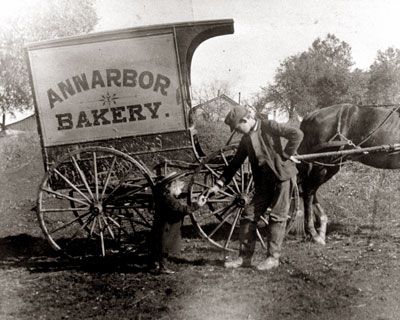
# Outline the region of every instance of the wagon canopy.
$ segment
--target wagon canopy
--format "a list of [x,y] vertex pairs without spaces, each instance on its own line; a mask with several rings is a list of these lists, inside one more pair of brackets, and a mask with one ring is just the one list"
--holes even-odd
[[[107,145],[114,144],[124,145],[124,151],[133,154],[163,151],[177,147],[160,142],[165,135],[183,134],[186,138],[169,137],[170,141],[179,141],[182,148],[192,148],[191,140],[188,134],[188,113],[190,106],[190,72],[192,57],[197,47],[204,41],[215,36],[233,33],[233,20],[215,20],[150,26],[97,33],[31,44],[27,49],[39,128],[46,166],[61,154],[77,146],[98,144],[107,141]],[[146,143],[146,136],[159,136]],[[130,141],[129,148],[123,141]],[[140,138],[137,143],[133,142],[135,138]]]

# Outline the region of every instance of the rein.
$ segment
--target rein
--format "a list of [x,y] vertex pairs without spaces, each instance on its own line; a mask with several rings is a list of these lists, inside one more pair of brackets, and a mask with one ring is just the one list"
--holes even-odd
[[[334,136],[326,142],[320,144],[316,146],[313,150],[318,149],[329,147],[333,147],[338,146],[341,151],[346,144],[356,149],[358,149],[367,141],[381,128],[382,128],[395,112],[397,112],[400,108],[400,103],[395,105],[369,105],[375,107],[391,107],[396,106],[378,126],[367,134],[366,138],[365,138],[360,142],[357,145],[351,140],[341,133],[343,106],[342,105],[338,114],[338,123],[337,130]],[[346,162],[344,155],[333,160],[332,163],[323,163],[318,161],[304,162],[323,166],[342,166],[343,162]],[[334,140],[339,136],[339,142]]]
[[360,142],[357,146],[359,146],[363,144],[377,131],[387,122],[392,115],[400,109],[400,105],[396,105],[398,106],[390,112],[388,116],[384,119],[380,125],[369,133],[365,139]]

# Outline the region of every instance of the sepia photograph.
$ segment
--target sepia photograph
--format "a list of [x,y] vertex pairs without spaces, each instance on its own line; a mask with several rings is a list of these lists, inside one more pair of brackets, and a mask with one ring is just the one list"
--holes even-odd
[[0,320],[108,320],[293,320],[400,320],[400,34],[400,2],[393,0],[0,0]]

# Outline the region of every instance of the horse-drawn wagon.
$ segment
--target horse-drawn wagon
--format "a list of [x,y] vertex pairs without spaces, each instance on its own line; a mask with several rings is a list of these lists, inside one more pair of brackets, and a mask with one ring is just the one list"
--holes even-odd
[[[236,146],[229,146],[208,157],[204,156],[198,141],[191,114],[190,69],[194,52],[202,42],[212,37],[233,33],[233,19],[160,25],[98,33],[37,43],[28,46],[27,50],[44,164],[45,174],[39,186],[36,209],[40,226],[46,238],[54,249],[71,256],[102,255],[121,250],[135,251],[143,242],[152,225],[153,207],[153,190],[157,177],[178,169],[176,177],[191,176],[187,194],[189,202],[207,192],[233,155]],[[218,246],[231,251],[238,247],[236,233],[240,215],[252,192],[252,178],[249,164],[244,164],[230,185],[218,195],[209,198],[206,206],[191,217],[200,234]]]
[[[54,249],[72,256],[102,255],[123,250],[135,251],[144,241],[152,225],[153,207],[153,191],[158,177],[178,169],[177,177],[186,177],[190,182],[187,194],[188,202],[206,194],[234,154],[237,146],[230,145],[207,157],[202,152],[196,133],[191,112],[191,63],[196,48],[204,41],[212,37],[233,33],[233,20],[215,20],[152,26],[98,33],[37,43],[27,46],[27,52],[45,170],[38,192],[36,211],[40,226],[46,238]],[[244,163],[229,184],[217,194],[209,197],[206,206],[191,215],[192,221],[202,236],[218,247],[228,250],[235,250],[239,247],[237,234],[240,217],[253,192],[253,180],[249,163]],[[298,195],[296,187],[292,196],[290,228],[298,206]],[[260,225],[257,234],[263,246],[263,225]],[[267,218],[260,221],[267,225]],[[319,157],[311,154],[308,158]]]
[[37,43],[29,45],[27,51],[44,164],[46,172],[39,187],[37,203],[37,213],[41,229],[53,248],[74,255],[84,255],[96,252],[105,255],[109,250],[120,249],[127,240],[131,247],[142,241],[146,231],[151,227],[152,193],[156,177],[169,161],[178,158],[190,171],[199,160],[202,152],[197,141],[191,116],[190,69],[194,52],[202,42],[212,37],[233,33],[233,20],[216,20],[151,26],[92,34]]

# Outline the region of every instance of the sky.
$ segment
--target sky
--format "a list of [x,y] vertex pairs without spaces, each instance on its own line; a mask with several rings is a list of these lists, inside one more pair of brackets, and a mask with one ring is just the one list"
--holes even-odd
[[98,13],[101,20],[96,30],[106,30],[141,25],[196,20],[225,19],[234,19],[235,34],[208,39],[195,52],[192,67],[192,85],[198,86],[212,79],[225,80],[231,83],[235,93],[233,98],[237,100],[239,91],[242,99],[249,100],[261,87],[273,82],[275,72],[280,63],[286,58],[307,50],[318,37],[322,39],[329,33],[335,34],[341,41],[345,41],[351,46],[355,67],[365,70],[372,64],[379,50],[385,50],[391,46],[400,48],[400,1],[384,0],[183,0],[173,0],[98,0]]
[[[356,67],[365,70],[372,64],[379,50],[384,51],[390,47],[400,48],[400,1],[394,0],[97,0],[96,9],[100,20],[94,31],[103,31],[147,25],[177,22],[222,19],[233,19],[235,31],[233,35],[226,35],[209,39],[200,45],[194,55],[192,65],[192,86],[197,87],[215,81],[229,81],[232,89],[232,98],[237,101],[240,93],[242,101],[251,101],[251,97],[273,81],[275,72],[279,65],[285,58],[307,50],[316,38],[324,39],[329,32],[349,44],[352,49],[352,56]],[[15,14],[23,6],[44,0],[0,0],[0,22],[5,16]]]

